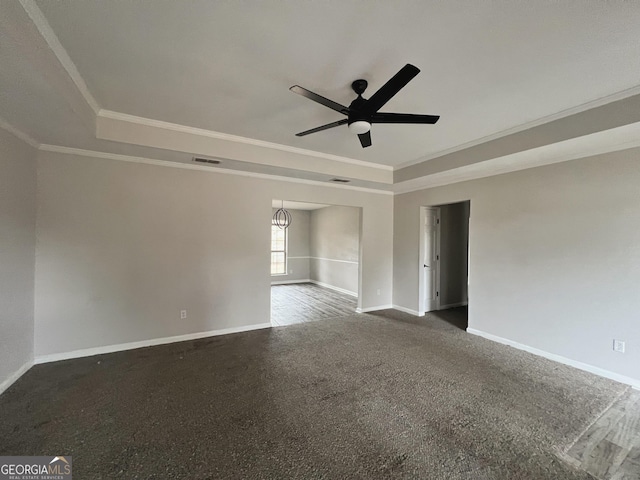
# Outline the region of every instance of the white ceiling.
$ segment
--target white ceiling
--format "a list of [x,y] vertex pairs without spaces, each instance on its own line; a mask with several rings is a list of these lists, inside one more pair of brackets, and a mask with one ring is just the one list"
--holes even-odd
[[[147,163],[183,163],[189,168],[392,194],[640,146],[640,45],[633,29],[640,19],[640,2],[429,2],[407,2],[358,4],[328,0],[322,4],[287,0],[258,2],[152,1],[0,0],[0,125],[44,151]],[[374,146],[365,150],[344,127],[298,139],[293,133],[336,120],[336,113],[288,91],[295,82],[345,104],[353,97],[348,84],[360,75],[370,81],[369,95],[408,61],[420,66],[423,72],[385,106],[385,110],[442,114],[442,120],[434,126],[374,125]],[[196,165],[194,155],[221,160],[219,165]],[[331,183],[332,178],[350,179],[347,185]]]
[[[439,1],[303,2],[296,0],[242,2],[227,0],[154,1],[37,0],[38,6],[98,103],[103,109],[356,159],[395,166],[424,158],[637,86],[640,75],[640,43],[636,29],[640,22],[640,2],[567,0],[562,2],[502,0],[489,2]],[[384,107],[385,111],[438,114],[443,118],[435,126],[373,125],[373,147],[364,150],[344,126],[298,139],[294,133],[339,119],[340,115],[288,91],[295,83],[347,105],[353,97],[349,83],[359,77],[369,80],[368,97],[406,63],[416,64],[423,72]],[[0,60],[17,68],[0,68],[0,114],[46,143],[84,142],[97,142],[91,130],[82,131],[81,123],[55,121],[69,106],[50,94],[47,79],[32,76],[38,61],[23,66],[19,41],[9,45],[0,41]]]

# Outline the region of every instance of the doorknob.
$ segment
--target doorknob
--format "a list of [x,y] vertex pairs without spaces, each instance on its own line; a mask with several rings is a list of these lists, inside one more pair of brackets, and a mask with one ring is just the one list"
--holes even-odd
[[429,266],[425,264],[424,263],[424,267],[429,268]]

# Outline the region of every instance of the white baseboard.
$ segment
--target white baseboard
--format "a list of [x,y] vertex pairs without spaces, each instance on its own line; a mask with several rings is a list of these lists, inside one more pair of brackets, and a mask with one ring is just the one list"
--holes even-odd
[[390,309],[394,308],[393,305],[389,304],[387,305],[383,305],[371,307],[361,308],[357,308],[356,311],[358,313],[365,313],[373,311],[377,311],[386,309]]
[[400,311],[406,313],[416,316],[424,316],[424,313],[421,313],[415,310],[414,310],[404,307],[397,305],[393,305],[392,308]]
[[34,361],[30,360],[24,364],[17,370],[14,372],[6,379],[0,383],[0,395],[5,391],[23,375],[34,365]]
[[76,358],[85,357],[122,351],[159,345],[179,342],[215,336],[237,333],[260,329],[271,328],[271,323],[264,323],[252,325],[200,332],[169,337],[165,337],[147,340],[78,350],[52,354],[40,355],[35,358],[35,364],[40,364]]
[[467,332],[493,341],[549,359],[584,371],[622,383],[630,385],[636,389],[640,389],[640,380],[635,379],[622,375],[597,367],[574,360],[555,354],[532,347],[504,338],[478,330],[471,328],[467,328]]
[[289,280],[275,281],[271,281],[271,285],[285,285],[289,284],[308,283],[314,283],[309,279],[304,279],[300,280]]
[[341,293],[356,297],[358,296],[357,292],[354,292],[338,287],[314,280],[309,280],[309,282],[317,285],[337,291]]
[[440,305],[439,310],[441,310],[458,307],[465,306],[469,305],[468,304],[468,302],[464,301],[462,302],[458,302],[444,305]]

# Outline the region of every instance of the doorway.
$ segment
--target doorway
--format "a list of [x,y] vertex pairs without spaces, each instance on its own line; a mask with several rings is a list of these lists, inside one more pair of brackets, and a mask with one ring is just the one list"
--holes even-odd
[[290,213],[291,225],[284,231],[272,225],[271,270],[271,322],[274,327],[343,316],[356,313],[360,300],[359,295],[361,287],[361,208],[283,200],[272,200],[272,215],[282,206]]
[[420,256],[419,301],[419,315],[438,312],[438,317],[455,319],[456,326],[466,328],[468,299],[469,268],[470,255],[469,250],[469,235],[470,201],[421,207]]

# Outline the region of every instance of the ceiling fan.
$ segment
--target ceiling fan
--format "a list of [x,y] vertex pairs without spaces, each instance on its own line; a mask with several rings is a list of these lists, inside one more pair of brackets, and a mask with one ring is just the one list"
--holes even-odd
[[384,105],[416,76],[421,71],[416,67],[408,63],[384,85],[368,99],[361,97],[369,83],[363,79],[354,80],[351,87],[358,96],[348,107],[335,102],[297,85],[290,87],[291,91],[323,105],[347,116],[347,118],[308,130],[296,134],[296,136],[303,136],[346,124],[350,131],[357,134],[363,149],[372,145],[370,131],[372,123],[435,124],[440,117],[435,115],[427,115],[379,112],[380,108]]

